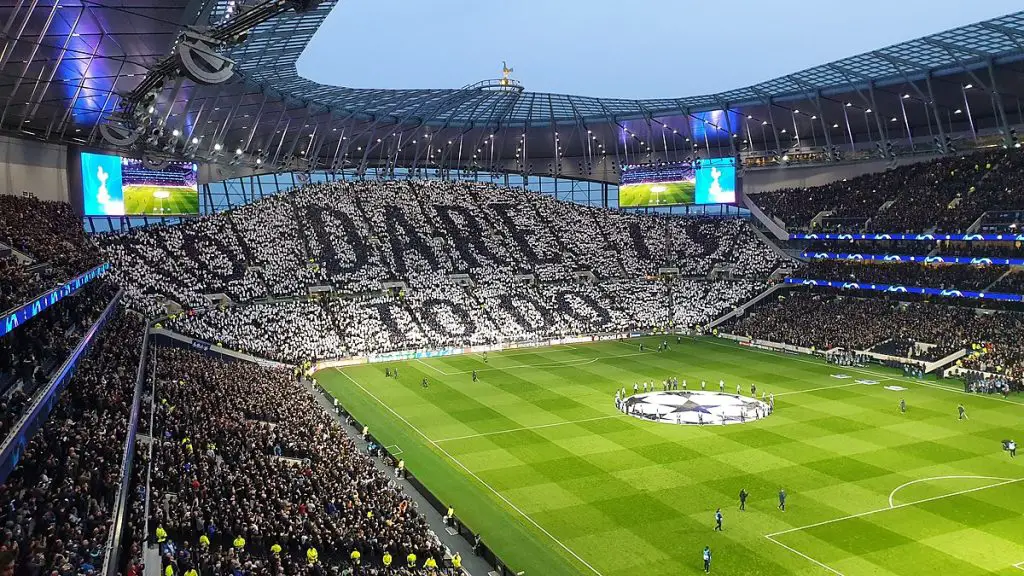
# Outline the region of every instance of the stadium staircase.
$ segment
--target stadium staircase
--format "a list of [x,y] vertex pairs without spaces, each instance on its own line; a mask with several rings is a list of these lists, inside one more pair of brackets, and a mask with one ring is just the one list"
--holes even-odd
[[992,290],[992,288],[998,284],[1008,276],[1014,272],[1024,270],[1024,267],[1018,266],[1011,266],[993,282],[985,287],[981,292],[987,292]]
[[759,238],[764,242],[778,255],[786,261],[790,261],[794,258],[791,254],[771,240],[759,227],[755,226],[750,227]]
[[19,263],[26,266],[35,263],[34,259],[23,253],[4,243],[0,242],[0,257],[13,256],[19,261]]
[[714,328],[733,318],[741,316],[745,313],[747,309],[754,306],[769,296],[780,290],[788,288],[788,284],[778,283],[771,286],[750,300],[736,307],[713,321],[708,325],[708,329]]
[[[305,226],[297,226],[301,240],[301,245],[303,249],[304,257],[304,261],[309,262],[311,259],[311,252]],[[306,222],[292,197],[286,195],[285,199],[287,203],[291,208],[295,222],[299,223]]]
[[67,385],[78,363],[86,354],[89,348],[101,333],[108,320],[116,314],[118,305],[124,292],[122,288],[110,301],[104,310],[83,335],[75,347],[53,372],[45,385],[32,389],[31,398],[27,408],[0,445],[0,483],[4,482],[17,465],[23,449],[31,438],[43,425],[56,404],[56,400]]
[[789,234],[786,229],[784,223],[776,218],[769,216],[761,209],[754,202],[745,192],[739,191],[740,201],[743,206],[747,208],[757,221],[773,234],[775,238],[781,241],[789,240]]
[[331,313],[326,302],[322,300],[318,300],[317,303],[325,317],[329,319],[339,339],[340,340],[344,338],[345,332],[344,328],[341,323],[340,320],[336,314]]
[[826,218],[834,215],[834,211],[830,210],[822,210],[814,216],[811,220],[809,224],[811,230],[820,229],[822,221]]

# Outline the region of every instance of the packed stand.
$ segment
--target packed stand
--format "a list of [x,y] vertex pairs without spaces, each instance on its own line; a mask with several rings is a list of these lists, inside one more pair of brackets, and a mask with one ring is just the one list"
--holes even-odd
[[954,256],[980,258],[1009,258],[1024,259],[1024,247],[1022,243],[1005,241],[1001,242],[923,241],[851,241],[815,241],[803,249],[807,254],[824,253],[866,254],[926,256]]
[[1024,294],[1024,270],[1017,269],[1008,272],[1005,276],[1001,277],[996,283],[992,285],[989,291],[994,292],[1017,294]]
[[702,326],[767,288],[765,282],[753,280],[706,280],[681,278],[673,280],[612,280],[592,284],[575,281],[533,283],[500,274],[470,287],[441,278],[421,277],[425,284],[349,297],[332,297],[313,301],[233,306],[184,313],[169,317],[164,326],[190,336],[269,359],[290,362],[368,355],[390,351],[519,342],[598,333],[620,333]]
[[671,310],[673,323],[676,327],[687,328],[704,326],[728,312],[736,306],[751,299],[768,287],[765,282],[753,280],[734,280],[700,281],[681,279],[671,284],[672,296]]
[[863,351],[890,341],[932,344],[920,360],[945,357],[958,350],[984,346],[993,351],[991,355],[968,357],[963,360],[965,368],[978,369],[981,362],[1000,367],[1002,373],[1020,375],[1024,369],[1024,351],[1019,342],[1019,335],[1024,333],[1024,313],[1005,311],[994,312],[930,302],[907,302],[885,298],[864,298],[802,290],[797,290],[755,307],[744,316],[728,325],[725,331],[758,339],[790,344],[825,351],[837,348]]
[[[386,474],[378,470],[316,402],[307,386],[295,382],[288,370],[276,370],[245,362],[227,363],[190,350],[160,348],[158,352],[155,425],[157,438],[152,463],[150,536],[160,545],[164,563],[177,575],[193,568],[203,575],[266,574],[327,574],[359,567],[358,574],[379,574],[386,553],[395,559],[391,574],[426,575],[428,558],[441,567],[445,550],[413,503]],[[409,554],[415,555],[415,569],[407,570]]]
[[755,194],[751,197],[765,212],[781,219],[793,229],[807,229],[815,216],[824,211],[833,212],[831,218],[840,223],[845,220],[856,223],[854,227],[835,231],[904,232],[924,232],[933,230],[950,233],[963,232],[984,213],[991,210],[1014,210],[1024,208],[1024,197],[1020,194],[1024,180],[1024,156],[1018,149],[999,150],[947,156],[811,188],[787,189]]
[[332,358],[346,355],[337,327],[326,303],[317,301],[290,301],[271,304],[257,304],[216,308],[201,312],[189,311],[168,318],[166,325],[180,332],[195,336],[231,350],[244,351],[266,358],[280,360],[301,358],[306,359]]
[[998,280],[1006,271],[1006,267],[947,264],[928,264],[867,261],[857,262],[819,259],[810,261],[803,269],[796,272],[798,276],[810,279],[862,283],[870,283],[925,287],[950,290],[984,290]]
[[112,318],[75,371],[44,426],[31,439],[15,469],[0,488],[0,504],[4,509],[5,529],[0,537],[0,546],[13,560],[10,574],[94,574],[100,571],[112,522],[111,511],[119,487],[123,453],[142,340],[143,322],[126,311]]
[[58,301],[37,315],[0,338],[0,436],[5,437],[15,423],[20,419],[33,396],[41,390],[50,379],[52,374],[64,361],[116,294],[116,289],[110,284],[101,279],[94,279],[74,294]]
[[206,295],[223,293],[238,303],[262,298],[304,296],[313,288],[356,294],[381,290],[389,283],[455,274],[533,274],[541,283],[569,280],[579,271],[592,271],[604,278],[634,278],[655,274],[661,267],[677,267],[683,275],[706,276],[717,267],[728,267],[735,277],[758,278],[768,274],[784,260],[742,220],[718,219],[689,220],[675,217],[629,214],[563,202],[528,191],[485,184],[428,180],[423,181],[328,182],[312,184],[226,212],[170,226],[157,226],[98,237],[103,253],[113,263],[117,279],[126,289],[126,299],[138,309],[156,313],[167,298],[189,309],[208,306]]
[[36,264],[46,264],[28,272],[14,257],[0,259],[0,312],[54,287],[100,264],[99,252],[86,237],[80,217],[75,215],[69,203],[43,201],[30,197],[0,194],[0,242],[32,258]]

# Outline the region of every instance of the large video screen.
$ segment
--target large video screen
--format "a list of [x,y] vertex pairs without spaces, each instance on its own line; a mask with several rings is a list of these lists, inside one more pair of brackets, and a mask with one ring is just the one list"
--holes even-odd
[[689,162],[658,166],[623,166],[619,189],[619,206],[653,206],[677,204],[691,204],[695,202],[696,178],[693,166]]
[[150,169],[140,160],[111,155],[81,152],[81,163],[84,215],[99,216],[149,215],[156,216],[194,215],[199,213],[199,198],[197,180],[197,165],[189,162],[173,162],[161,170]]
[[677,163],[655,166],[649,165],[635,166],[627,165],[623,167],[619,189],[619,207],[642,207],[678,204],[713,204],[736,203],[736,164],[734,158],[717,158],[698,161],[694,163]]
[[723,204],[736,202],[736,164],[734,158],[713,158],[699,161],[696,171],[696,204]]

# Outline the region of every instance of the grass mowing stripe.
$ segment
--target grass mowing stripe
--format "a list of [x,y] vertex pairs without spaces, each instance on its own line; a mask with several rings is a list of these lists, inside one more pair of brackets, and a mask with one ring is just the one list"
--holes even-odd
[[796,394],[800,394],[813,392],[843,388],[851,386],[864,385],[858,382],[853,382],[851,383],[829,386],[800,390],[791,391],[774,394],[774,396],[778,397]]
[[[952,386],[942,384],[926,382],[920,380],[903,377],[887,377],[891,380],[895,380],[967,395],[973,397],[982,397],[1020,406],[1022,402],[1006,399],[993,395],[972,393]],[[790,354],[747,348],[749,352],[778,357],[788,358],[792,361],[818,365],[829,365],[818,360],[810,360],[794,357]],[[878,377],[885,377],[885,374],[854,367],[840,367],[845,370],[866,374]],[[705,342],[713,345],[737,349],[738,345],[715,342],[704,338],[686,337],[692,340]]]
[[[1023,559],[1014,523],[1020,512],[999,488],[874,516],[769,538],[765,534],[856,514],[887,504],[887,497],[914,499],[943,495],[942,490],[979,487],[996,480],[961,480],[966,486],[913,481],[944,476],[982,476],[1012,479],[1022,474],[996,443],[1018,429],[1021,404],[951,398],[944,383],[928,386],[885,368],[865,371],[703,339],[691,339],[662,353],[638,354],[637,343],[658,344],[651,338],[628,343],[602,342],[516,352],[514,357],[466,355],[401,362],[402,379],[386,379],[383,365],[367,365],[323,372],[322,383],[385,444],[401,446],[414,474],[442,500],[460,509],[493,550],[518,570],[541,576],[575,576],[592,573],[577,558],[582,557],[604,576],[682,576],[702,574],[699,551],[708,543],[714,549],[717,570],[735,576],[838,574],[924,575],[943,562],[956,562],[956,573],[973,576],[1009,568]],[[704,379],[715,393],[722,378],[730,394],[738,383],[786,397],[772,416],[743,426],[707,427],[666,425],[628,417],[609,417],[615,389],[652,380],[658,389],[668,375],[688,379],[691,391]],[[908,382],[906,392],[830,378],[837,370],[876,380]],[[783,486],[793,497],[793,509],[781,514],[768,500]],[[745,512],[728,512],[741,486],[755,495]],[[711,515],[719,505],[726,513],[726,532],[712,532]],[[955,405],[964,402],[974,419],[958,423]],[[895,402],[905,395],[911,408],[901,415]],[[468,376],[473,368],[486,369],[476,383]]]
[[556,361],[534,364],[525,363],[516,365],[499,367],[481,368],[451,372],[443,371],[421,360],[417,359],[417,361],[433,369],[446,376],[450,376],[464,374],[469,374],[474,371],[478,372],[501,371],[516,369],[531,369],[553,367],[551,368],[578,366],[592,364],[610,359],[651,354],[656,352],[636,352],[629,354],[624,354],[591,358],[575,359],[560,361]]
[[509,433],[527,430],[535,430],[571,424],[575,424],[613,418],[623,417],[625,415],[619,414],[609,415],[571,421],[566,421],[534,426],[528,426],[510,429],[474,434],[470,435],[432,440],[433,443],[445,442],[468,439]]
[[597,576],[602,576],[602,573],[595,568],[571,549],[545,529],[519,508],[463,464],[446,450],[428,437],[418,428],[412,424],[405,418],[373,394],[345,372],[335,369],[358,387],[365,393],[390,412],[467,473],[530,523]]
[[988,476],[966,475],[948,475],[946,476],[939,476],[919,479],[910,481],[899,486],[892,491],[889,496],[889,507],[894,509],[894,496],[902,489],[915,484],[937,480],[956,479],[980,479],[993,480],[1008,481],[1013,479],[1008,478]]
[[789,533],[808,529],[835,523],[851,519],[863,517],[887,511],[939,500],[998,487],[1019,482],[1021,482],[1024,478],[1016,478],[1007,480],[993,484],[959,491],[909,502],[849,515],[812,524],[793,528],[765,535],[772,538]]
[[774,543],[800,556],[838,576],[844,576],[842,573],[815,559],[783,543],[776,540],[770,535],[766,535],[765,538]]

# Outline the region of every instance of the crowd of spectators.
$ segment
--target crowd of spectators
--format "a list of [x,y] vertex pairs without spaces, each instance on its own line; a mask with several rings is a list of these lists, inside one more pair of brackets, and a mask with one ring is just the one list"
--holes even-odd
[[192,311],[169,317],[165,327],[196,338],[263,357],[289,362],[370,354],[400,350],[527,341],[595,333],[622,333],[702,326],[768,287],[757,280],[657,279],[616,279],[593,284],[575,281],[532,283],[499,277],[477,285],[464,286],[443,278],[433,278],[421,285],[415,282],[406,290],[394,290],[342,298],[317,298],[309,300],[221,307],[203,311]]
[[95,279],[80,289],[77,293],[58,301],[17,328],[0,337],[0,436],[5,437],[10,428],[19,420],[28,402],[50,378],[54,370],[60,366],[116,294],[116,287],[102,279]]
[[0,313],[46,291],[96,266],[101,262],[98,251],[86,237],[81,221],[68,203],[41,201],[33,197],[0,194],[0,242],[32,259],[31,266],[20,262],[12,255],[0,256]]
[[[446,551],[414,504],[388,476],[376,468],[368,455],[361,453],[326,411],[317,404],[308,385],[297,383],[290,372],[243,362],[228,363],[192,350],[158,348],[154,455],[151,463],[150,520],[151,539],[160,544],[164,562],[177,575],[193,568],[205,575],[264,574],[334,574],[355,568],[360,575],[379,575],[385,553],[394,559],[391,574],[407,576],[432,574],[423,567],[429,558],[442,567]],[[408,555],[415,554],[415,569],[408,570]]]
[[995,282],[1008,270],[1004,266],[982,266],[955,264],[924,264],[868,261],[860,262],[820,259],[811,261],[795,274],[810,279],[863,283],[873,283],[925,287],[950,290],[984,290]]
[[937,256],[955,256],[981,258],[998,257],[1024,259],[1024,245],[1020,242],[987,242],[937,241],[933,242],[921,241],[904,241],[824,240],[811,242],[809,246],[803,248],[804,252],[813,253],[829,252],[834,253],[849,253],[892,255]]
[[764,212],[779,218],[793,229],[808,229],[814,216],[828,210],[837,223],[852,222],[855,228],[845,231],[900,232],[924,232],[932,230],[952,233],[965,231],[985,212],[991,210],[1012,210],[1024,208],[1024,196],[1020,193],[1024,180],[1024,156],[1019,149],[999,149],[927,160],[816,187],[787,189],[755,194],[751,197]]
[[603,279],[645,277],[664,267],[678,268],[683,276],[705,276],[726,266],[736,278],[764,278],[785,260],[740,219],[695,219],[622,213],[558,201],[528,191],[485,184],[441,181],[375,181],[315,183],[232,210],[171,226],[155,226],[97,238],[105,257],[113,262],[116,280],[125,288],[127,300],[138,309],[155,313],[167,298],[191,309],[209,305],[204,295],[222,293],[238,303],[261,298],[303,296],[318,287],[351,294],[379,291],[390,282],[425,282],[452,274],[469,274],[484,281],[491,276],[531,274],[541,282],[565,281],[581,271],[591,271]]
[[[960,349],[970,350],[981,347],[991,351],[987,354],[971,354],[960,361],[964,367],[981,370],[982,363],[992,371],[1018,378],[1024,375],[1024,346],[1020,344],[1019,334],[1024,333],[1024,313],[1008,311],[983,311],[936,302],[909,302],[879,298],[863,298],[799,290],[757,306],[743,317],[725,327],[726,331],[759,339],[790,344],[825,351],[837,348],[893,352],[916,361],[926,361],[944,357]],[[920,347],[917,342],[936,346]]]
[[141,350],[142,321],[133,314],[124,312],[113,318],[82,360],[42,429],[33,436],[15,468],[0,489],[0,508],[4,527],[0,535],[0,550],[8,574],[47,575],[97,574],[100,570],[112,522],[111,511],[118,490],[128,418],[132,402],[136,371]]

